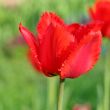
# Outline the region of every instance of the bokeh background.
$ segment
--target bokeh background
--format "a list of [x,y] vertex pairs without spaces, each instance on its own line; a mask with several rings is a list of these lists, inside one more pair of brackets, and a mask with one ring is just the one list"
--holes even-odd
[[[68,23],[76,22],[85,23],[89,21],[87,10],[88,6],[95,2],[92,0],[0,0],[0,110],[56,110],[57,95],[58,91],[57,89],[58,83],[58,77],[48,78],[37,72],[36,72],[28,61],[27,57],[27,45],[22,37],[19,32],[18,26],[20,22],[33,32],[36,34],[36,25],[42,12],[49,11],[54,11]],[[65,89],[64,102],[64,110],[72,110],[74,106],[80,105],[89,106],[91,110],[95,110],[101,105],[103,97],[103,81],[105,62],[104,58],[106,48],[103,47],[101,57],[94,69],[87,74],[84,75],[79,78],[75,79],[66,79]],[[49,104],[51,106],[49,109]]]

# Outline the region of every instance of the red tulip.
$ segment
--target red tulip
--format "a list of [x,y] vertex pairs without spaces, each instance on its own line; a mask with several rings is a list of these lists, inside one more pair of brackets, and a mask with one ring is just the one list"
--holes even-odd
[[110,0],[96,0],[96,2],[95,2],[93,7],[89,9],[91,10],[89,10],[91,18],[96,21],[100,21],[104,23],[102,28],[102,32],[103,36],[105,36],[109,38],[110,38]]
[[47,12],[43,14],[38,24],[37,29],[38,34],[36,38],[35,35],[34,35],[27,29],[20,24],[19,28],[21,33],[25,39],[30,48],[30,52],[29,53],[31,61],[37,69],[38,70],[48,76],[60,75],[60,76],[62,79],[67,78],[74,78],[80,76],[80,75],[85,73],[91,69],[96,62],[99,56],[100,52],[101,42],[101,38],[100,27],[99,25],[91,24],[85,25],[85,26],[77,24],[66,25],[56,14],[52,13],[47,13]]

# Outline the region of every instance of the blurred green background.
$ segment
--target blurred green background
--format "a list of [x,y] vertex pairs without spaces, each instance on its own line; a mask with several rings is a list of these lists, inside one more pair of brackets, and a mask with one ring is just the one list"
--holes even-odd
[[[93,0],[0,0],[0,110],[54,110],[56,109],[56,102],[53,102],[54,98],[56,100],[58,99],[56,98],[57,94],[58,77],[48,78],[37,72],[36,72],[28,61],[27,56],[26,58],[27,52],[27,47],[23,39],[20,35],[18,28],[19,23],[22,22],[22,24],[29,28],[32,32],[36,33],[35,31],[35,27],[37,23],[42,12],[49,11],[53,11],[55,12],[65,20],[65,22],[69,23],[74,22],[82,22],[82,23],[88,20],[87,11],[87,6],[92,4]],[[82,104],[91,106],[92,110],[96,110],[97,106],[101,103],[103,96],[103,84],[104,62],[104,50],[105,52],[104,48],[100,60],[97,64],[94,69],[87,74],[80,77],[81,78],[73,79],[67,79],[66,82],[65,86],[64,105],[64,110],[72,110],[73,107],[78,104]],[[51,107],[52,105],[53,109],[49,109],[49,106],[50,102],[47,100],[51,100]],[[50,99],[47,97],[51,96],[51,98]]]

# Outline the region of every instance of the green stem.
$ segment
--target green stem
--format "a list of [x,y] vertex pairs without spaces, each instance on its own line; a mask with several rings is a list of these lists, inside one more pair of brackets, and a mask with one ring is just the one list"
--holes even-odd
[[102,86],[99,84],[98,83],[97,90],[97,97],[98,101],[97,102],[97,109],[95,110],[103,110],[102,97],[103,96],[102,91]]
[[59,90],[58,101],[58,105],[57,110],[63,110],[63,99],[64,87],[64,82],[65,80],[64,79],[60,79]]
[[50,78],[48,80],[48,99],[47,110],[51,109],[49,110],[55,110],[56,96],[56,90],[57,92],[56,87],[56,78],[54,77]]
[[104,80],[104,110],[110,110],[109,107],[110,101],[109,96],[110,98],[110,66],[109,68],[110,64],[110,51],[109,53],[110,49],[110,44],[108,44],[108,48],[109,46],[108,51],[106,55],[105,69]]

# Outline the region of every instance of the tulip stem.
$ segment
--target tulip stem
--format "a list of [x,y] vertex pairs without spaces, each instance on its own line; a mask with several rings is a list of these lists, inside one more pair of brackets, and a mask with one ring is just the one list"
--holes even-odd
[[64,89],[64,85],[65,79],[62,79],[60,78],[59,90],[58,99],[58,105],[57,110],[63,110],[63,97]]
[[110,44],[108,44],[108,52],[106,54],[106,60],[105,64],[106,62],[105,67],[104,80],[104,110],[110,110],[109,106],[110,102],[110,98],[109,100],[110,94],[110,66],[109,68],[110,64],[110,60],[109,62],[110,58]]
[[54,77],[50,78],[48,80],[48,97],[47,106],[47,110],[55,110],[56,94],[56,78]]
[[106,49],[105,53],[106,51],[105,58],[105,66],[104,79],[104,95],[103,99],[104,97],[103,102],[103,110],[110,110],[110,105],[109,107],[110,103],[110,98],[109,100],[110,96],[110,66],[109,68],[110,62],[109,63],[110,57],[110,47],[108,39],[104,39],[104,46]]

